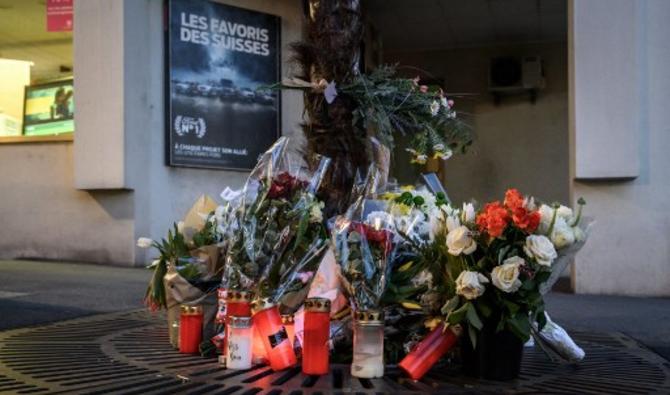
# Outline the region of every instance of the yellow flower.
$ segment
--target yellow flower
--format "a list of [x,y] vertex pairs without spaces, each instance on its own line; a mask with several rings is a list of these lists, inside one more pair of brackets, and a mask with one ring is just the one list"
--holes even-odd
[[400,186],[400,190],[404,192],[410,192],[415,190],[413,189],[415,189],[413,185],[405,185],[401,187]]
[[400,214],[398,215],[404,216],[410,214],[412,207],[406,205],[401,203],[395,203],[391,209],[391,212],[395,215]]
[[409,310],[421,310],[421,306],[419,304],[412,302],[403,302],[401,303],[403,307]]
[[389,192],[385,192],[385,193],[381,195],[381,199],[384,200],[393,200],[399,196],[399,194],[397,193]]
[[424,326],[429,329],[432,330],[439,325],[442,321],[442,319],[437,317],[427,319],[424,323]]

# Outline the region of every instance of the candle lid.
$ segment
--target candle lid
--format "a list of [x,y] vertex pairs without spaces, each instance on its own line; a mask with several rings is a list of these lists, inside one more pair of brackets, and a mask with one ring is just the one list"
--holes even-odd
[[253,314],[255,314],[263,310],[265,310],[277,306],[272,302],[271,302],[269,298],[257,298],[251,302],[251,309]]
[[331,301],[326,298],[315,297],[313,298],[309,298],[305,300],[304,305],[306,312],[325,312],[330,313],[331,307]]
[[281,315],[281,320],[283,325],[293,325],[294,323],[294,315],[292,314],[285,314]]
[[202,306],[196,305],[197,306],[182,305],[180,306],[181,310],[181,314],[186,315],[198,315],[203,313],[203,311]]
[[354,312],[354,318],[358,324],[363,324],[376,325],[383,324],[384,322],[383,312],[379,310],[375,310],[369,309],[371,310],[359,310]]
[[254,296],[253,292],[249,291],[239,291],[227,290],[225,300],[229,303],[247,302],[251,302]]
[[228,318],[230,319],[230,326],[233,328],[238,328],[242,329],[245,328],[250,328],[251,326],[251,317],[232,316],[232,317]]

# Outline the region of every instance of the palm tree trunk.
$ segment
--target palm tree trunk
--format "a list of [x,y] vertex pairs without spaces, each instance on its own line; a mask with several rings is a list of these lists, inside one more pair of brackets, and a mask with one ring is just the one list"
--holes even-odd
[[[307,143],[306,154],[310,159],[315,154],[325,155],[332,159],[331,167],[323,183],[322,196],[326,203],[326,213],[330,215],[344,211],[349,202],[349,196],[357,172],[366,169],[370,161],[367,147],[365,130],[354,125],[353,118],[354,103],[350,98],[340,95],[329,105],[321,92],[306,91],[304,98],[307,120],[302,126]],[[359,0],[308,0],[309,10],[307,19],[305,40],[294,44],[295,60],[300,65],[301,73],[298,77],[307,81],[317,82],[324,79],[337,85],[343,84],[359,71],[360,48],[363,36],[363,22]]]

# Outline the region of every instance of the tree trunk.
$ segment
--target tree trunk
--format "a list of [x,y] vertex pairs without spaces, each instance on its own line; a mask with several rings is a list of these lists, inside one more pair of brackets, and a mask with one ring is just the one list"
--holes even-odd
[[[331,167],[322,185],[322,197],[326,203],[326,214],[331,215],[343,212],[349,204],[350,193],[357,171],[364,171],[370,162],[367,145],[365,130],[353,124],[352,113],[356,105],[350,98],[340,95],[329,105],[321,92],[306,91],[304,98],[307,121],[302,126],[307,143],[306,156],[311,159],[315,153],[332,158]],[[323,79],[340,85],[351,79],[359,70],[360,51],[363,34],[363,24],[359,0],[308,0],[309,8],[305,41],[293,44],[295,59],[300,66],[302,73],[298,77],[306,81],[318,82]]]

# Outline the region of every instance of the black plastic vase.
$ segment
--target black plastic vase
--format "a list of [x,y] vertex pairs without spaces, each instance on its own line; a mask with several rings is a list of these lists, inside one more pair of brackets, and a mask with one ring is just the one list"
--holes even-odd
[[516,379],[519,375],[523,351],[523,342],[511,332],[506,330],[495,332],[495,325],[485,326],[483,330],[478,333],[476,347],[473,347],[467,335],[461,337],[461,353],[463,372],[468,376],[493,380],[504,381]]

